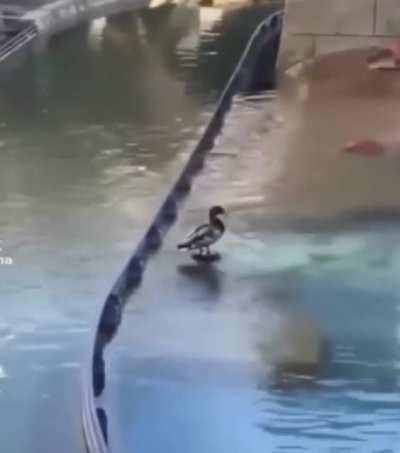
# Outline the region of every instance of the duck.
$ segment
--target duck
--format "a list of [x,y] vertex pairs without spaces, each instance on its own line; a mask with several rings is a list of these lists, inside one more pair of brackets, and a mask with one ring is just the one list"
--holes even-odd
[[198,251],[201,256],[211,256],[210,246],[218,241],[223,235],[225,231],[225,226],[220,217],[226,213],[224,208],[218,205],[210,208],[209,213],[209,223],[200,225],[190,234],[187,237],[184,241],[178,244],[177,249],[183,251]]

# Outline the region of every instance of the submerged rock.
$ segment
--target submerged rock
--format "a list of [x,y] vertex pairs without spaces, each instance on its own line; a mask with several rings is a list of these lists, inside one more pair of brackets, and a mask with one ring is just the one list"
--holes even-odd
[[279,321],[273,331],[265,332],[264,338],[262,338],[258,346],[260,355],[262,360],[267,366],[269,370],[269,384],[275,387],[293,387],[313,384],[321,375],[329,359],[329,348],[327,339],[313,320],[302,316],[289,315]]

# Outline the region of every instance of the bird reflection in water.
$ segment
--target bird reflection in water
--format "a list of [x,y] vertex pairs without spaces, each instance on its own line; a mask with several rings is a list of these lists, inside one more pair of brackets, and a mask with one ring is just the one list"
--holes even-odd
[[197,264],[186,264],[178,266],[178,272],[188,280],[189,284],[194,285],[201,290],[202,295],[201,299],[212,303],[218,301],[221,294],[222,284],[224,277],[224,273],[211,264],[198,262]]

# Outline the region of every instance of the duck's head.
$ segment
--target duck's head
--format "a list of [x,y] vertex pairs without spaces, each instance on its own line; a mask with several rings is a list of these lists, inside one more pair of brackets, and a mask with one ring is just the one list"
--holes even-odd
[[210,218],[215,218],[221,215],[224,215],[226,212],[224,208],[218,205],[219,206],[214,206],[210,209],[209,214]]

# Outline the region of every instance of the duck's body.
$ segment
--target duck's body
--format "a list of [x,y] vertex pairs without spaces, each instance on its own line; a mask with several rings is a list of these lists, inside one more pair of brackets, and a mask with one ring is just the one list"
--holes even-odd
[[198,251],[202,254],[206,255],[210,255],[210,246],[219,240],[225,232],[225,226],[219,217],[221,215],[225,213],[224,209],[220,206],[211,207],[209,214],[209,223],[201,225],[194,230],[182,243],[178,244],[178,249],[181,250]]

